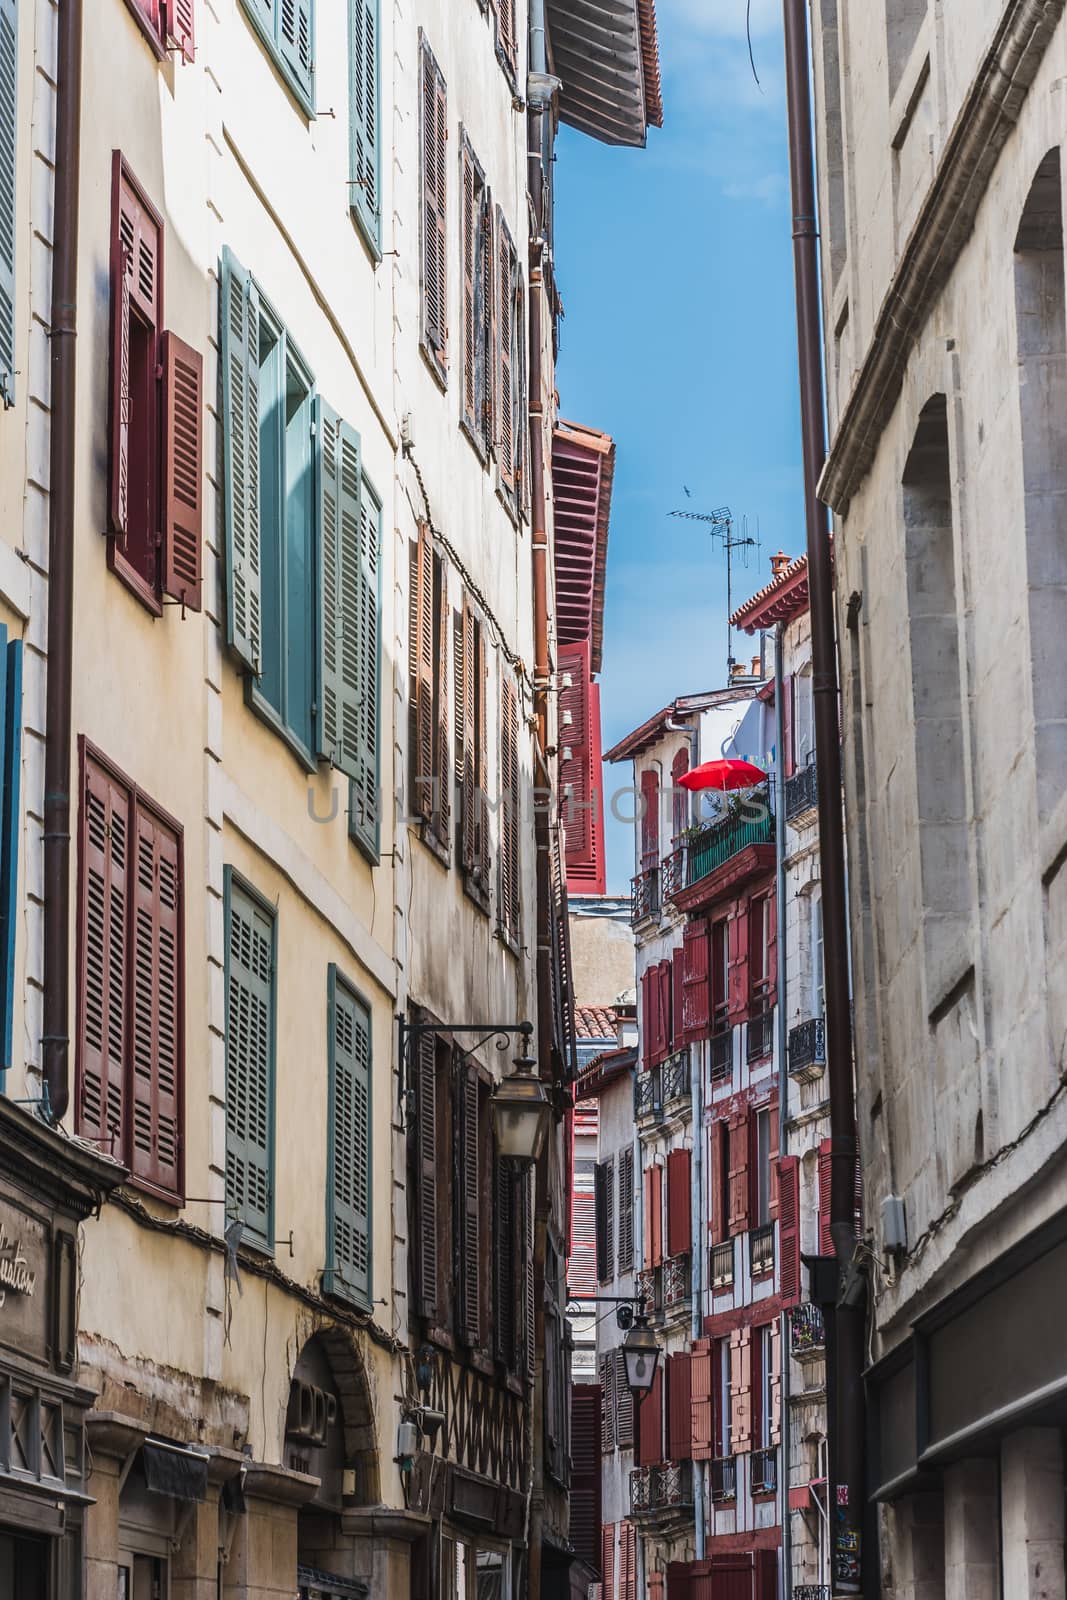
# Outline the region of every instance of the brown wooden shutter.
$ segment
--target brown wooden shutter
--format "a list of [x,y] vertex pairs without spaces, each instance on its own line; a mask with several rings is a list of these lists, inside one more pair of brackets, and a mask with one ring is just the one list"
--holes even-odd
[[435,560],[436,612],[434,631],[434,676],[436,703],[435,746],[433,766],[435,819],[434,825],[438,840],[447,846],[450,836],[451,802],[451,727],[448,636],[448,602],[445,566],[443,560]]
[[572,1384],[570,1395],[570,1434],[571,1446],[570,1517],[569,1538],[577,1556],[596,1571],[600,1551],[601,1515],[601,1452],[598,1434],[601,1406],[601,1392],[599,1384]]
[[513,78],[518,74],[518,48],[515,0],[496,0],[497,20],[497,41],[500,52]]
[[475,629],[476,654],[475,665],[475,705],[477,768],[476,825],[476,870],[480,875],[481,886],[487,896],[490,891],[492,864],[492,851],[488,807],[489,793],[486,714],[488,675],[488,656],[484,624]]
[[167,33],[176,48],[180,50],[185,64],[191,64],[195,58],[194,14],[194,0],[166,0]]
[[731,1448],[734,1455],[746,1452],[750,1449],[752,1440],[751,1347],[751,1328],[746,1326],[734,1331],[730,1336],[731,1395]]
[[730,1224],[728,1203],[729,1153],[729,1124],[720,1119],[712,1124],[710,1135],[710,1181],[711,1185],[710,1212],[712,1243],[716,1244],[724,1242],[730,1234]]
[[651,1067],[653,1059],[655,1025],[654,1020],[654,1008],[659,996],[653,968],[649,967],[641,975],[640,1027],[642,1048],[642,1061],[645,1071]]
[[668,1156],[667,1167],[667,1255],[673,1257],[688,1254],[692,1249],[690,1180],[691,1174],[691,1154],[688,1149],[680,1148],[671,1151]]
[[618,1272],[621,1277],[633,1271],[633,1239],[633,1151],[631,1147],[622,1150],[619,1155],[618,1180]]
[[495,1357],[512,1371],[516,1368],[518,1351],[518,1301],[521,1287],[518,1272],[516,1184],[514,1168],[510,1162],[497,1155],[494,1170],[495,1181],[492,1225],[494,1252],[493,1286],[494,1298],[493,1325]]
[[480,295],[476,328],[476,391],[480,408],[481,437],[487,455],[496,448],[498,351],[499,343],[496,236],[493,211],[488,192],[483,183],[478,228],[478,257],[475,268]]
[[631,1522],[622,1522],[620,1526],[620,1579],[619,1600],[636,1600],[636,1528]]
[[743,910],[731,918],[729,925],[729,1002],[730,1020],[735,1024],[747,1018],[749,997],[748,984],[748,961],[749,917]]
[[412,812],[426,821],[434,815],[434,680],[433,553],[429,526],[420,522],[417,539],[411,545],[410,621],[411,735]]
[[502,212],[497,208],[497,309],[495,337],[498,356],[496,386],[496,397],[499,420],[499,442],[498,461],[501,483],[510,496],[514,494],[517,480],[517,451],[516,430],[522,421],[517,417],[516,392],[516,338],[515,317],[518,262],[516,249]]
[[[662,1572],[653,1572],[648,1574],[648,1586],[649,1600],[664,1600],[665,1588],[664,1582],[665,1576]],[[673,1584],[668,1600],[676,1600]]]
[[695,1340],[692,1347],[690,1381],[691,1391],[690,1444],[689,1456],[694,1460],[710,1460],[714,1457],[713,1438],[713,1401],[711,1341],[706,1338]]
[[177,834],[139,802],[135,802],[132,980],[132,1138],[129,1155],[133,1176],[170,1197],[181,1194],[181,1112],[183,1081],[183,1030],[181,962],[181,843]]
[[820,1255],[829,1256],[835,1254],[831,1230],[832,1139],[826,1138],[820,1142],[818,1157],[818,1249]]
[[476,168],[473,153],[464,136],[461,146],[461,301],[462,327],[461,358],[461,408],[463,418],[472,432],[479,433],[477,369],[478,323],[478,284],[477,277],[479,233],[481,213],[476,185]]
[[690,1459],[692,1419],[691,1357],[689,1353],[671,1355],[668,1362],[667,1392],[668,1396],[668,1434],[667,1457],[675,1462]]
[[754,1600],[777,1600],[778,1592],[778,1549],[758,1549],[754,1552],[755,1564],[755,1581]]
[[420,185],[422,196],[422,339],[438,371],[444,377],[447,348],[447,183],[447,103],[445,82],[426,40],[422,37],[420,49],[421,94]]
[[519,1233],[521,1256],[521,1291],[519,1301],[522,1310],[524,1375],[529,1383],[534,1383],[536,1367],[536,1318],[534,1244],[534,1207],[528,1174],[522,1169],[517,1180],[519,1199]]
[[[153,516],[159,466],[158,455],[131,459],[132,413],[131,331],[134,314],[148,331],[149,356],[153,369],[158,361],[158,341],[162,328],[162,224],[128,172],[120,151],[114,151],[112,169],[112,231],[110,257],[111,309],[110,440],[110,530],[122,551],[131,523],[131,470],[138,480],[132,488],[146,504],[142,516]],[[138,437],[158,447],[156,386],[150,382],[138,404],[148,407],[148,416],[140,415]]]
[[729,1124],[729,1194],[730,1198],[729,1231],[731,1235],[745,1232],[749,1225],[749,1129],[747,1113],[739,1113],[731,1117]]
[[203,357],[171,332],[165,332],[161,344],[163,378],[162,457],[163,554],[162,591],[193,612],[201,610],[201,555],[203,512],[202,461]]
[[475,622],[468,597],[464,595],[457,641],[455,672],[457,785],[460,796],[460,858],[463,869],[468,873],[473,871],[477,863],[477,781],[476,763]]
[[656,1164],[650,1168],[650,1221],[652,1241],[652,1257],[651,1264],[653,1268],[661,1266],[663,1262],[663,1166]]
[[602,1577],[604,1600],[614,1600],[615,1570],[615,1523],[609,1523],[602,1526],[602,1543],[600,1568]]
[[415,1044],[416,1063],[416,1234],[413,1242],[417,1273],[416,1303],[419,1314],[431,1320],[438,1315],[438,1218],[437,1213],[438,1157],[436,1087],[436,1040],[434,1035],[421,1035]]
[[457,1101],[458,1105],[455,1177],[455,1191],[458,1197],[460,1249],[459,1297],[460,1311],[459,1336],[470,1346],[479,1347],[482,1341],[481,1314],[479,1115],[479,1082],[477,1068],[471,1060],[458,1063]]
[[600,1411],[601,1453],[606,1454],[615,1449],[616,1396],[616,1351],[600,1353],[598,1364],[600,1383]]
[[696,1042],[710,1034],[709,936],[709,924],[702,918],[685,925],[681,955],[682,985],[682,1027],[675,1031],[679,1041]]
[[519,875],[519,783],[518,760],[518,710],[515,684],[510,675],[504,674],[501,686],[501,848],[500,852],[501,866],[500,880],[501,890],[500,922],[513,939],[518,937],[521,924],[521,895]]
[[663,1422],[663,1366],[662,1361],[657,1366],[651,1389],[639,1400],[636,1407],[637,1421],[636,1465],[641,1466],[659,1465],[663,1460],[664,1431]]
[[647,769],[641,773],[640,783],[641,795],[641,866],[643,872],[659,865],[659,775],[655,769]]
[[799,1157],[789,1156],[781,1159],[779,1169],[779,1290],[783,1306],[789,1307],[798,1303],[800,1296],[801,1273],[800,1232],[800,1198],[799,1194],[800,1166]]
[[623,1352],[621,1347],[612,1352],[614,1364],[615,1428],[616,1441],[620,1450],[633,1448],[635,1436],[635,1408],[634,1395],[628,1384]]
[[79,991],[80,1024],[77,1041],[77,1131],[118,1160],[126,1160],[126,1095],[128,947],[128,875],[130,864],[130,803],[127,791],[87,754],[84,761],[82,802],[80,820]]

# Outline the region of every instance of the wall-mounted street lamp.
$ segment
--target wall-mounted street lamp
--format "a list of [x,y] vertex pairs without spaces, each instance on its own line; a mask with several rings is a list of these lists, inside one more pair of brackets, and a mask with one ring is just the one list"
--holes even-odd
[[648,1324],[644,1296],[575,1296],[571,1295],[566,1308],[567,1316],[580,1315],[586,1305],[612,1304],[616,1305],[616,1320],[620,1331],[626,1331],[626,1337],[621,1346],[628,1386],[636,1400],[649,1392],[654,1382],[661,1351]]
[[498,1086],[491,1099],[498,1152],[501,1156],[525,1163],[535,1162],[539,1157],[546,1138],[551,1112],[551,1106],[544,1085],[536,1075],[537,1061],[529,1052],[529,1035],[526,1035],[526,1054],[514,1059],[514,1074]]

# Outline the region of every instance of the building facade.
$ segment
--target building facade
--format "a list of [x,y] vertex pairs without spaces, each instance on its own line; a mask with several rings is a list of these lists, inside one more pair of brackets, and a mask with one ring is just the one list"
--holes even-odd
[[895,1598],[1064,1592],[1063,1342],[1045,1335],[1059,1325],[1067,1219],[1065,1177],[1063,906],[1062,513],[1065,469],[1063,161],[1067,32],[1062,5],[990,0],[963,9],[889,0],[859,20],[855,6],[827,3],[812,9],[830,448],[819,491],[832,509],[843,712],[860,1134],[865,1213],[872,1231],[869,1403],[874,1584]]
[[[5,1091],[33,1111],[19,1182],[40,1190],[32,1220],[4,1222],[24,1335],[9,1353],[28,1402],[12,1436],[30,1455],[0,1455],[0,1563],[15,1564],[17,1600],[125,1599],[425,1597],[569,1592],[564,1085],[574,1070],[557,735],[561,630],[553,574],[556,283],[551,182],[558,120],[613,143],[642,144],[660,109],[651,0],[621,7],[612,73],[576,70],[599,43],[597,19],[526,6],[174,0],[1,0],[0,22],[0,607],[5,735],[0,880]],[[551,1102],[553,1133],[535,1172],[502,1160],[494,1147],[491,1095],[527,1039]],[[56,1396],[69,1417],[68,1529],[22,1518],[25,1493],[56,1500]],[[48,1203],[54,1212],[52,1278],[32,1259]],[[77,1314],[40,1345],[45,1282],[50,1302]],[[81,1235],[77,1295],[70,1280],[74,1225],[104,1201]]]

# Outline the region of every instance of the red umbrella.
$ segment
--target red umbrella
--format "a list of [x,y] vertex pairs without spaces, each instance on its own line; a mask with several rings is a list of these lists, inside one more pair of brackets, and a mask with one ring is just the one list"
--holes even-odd
[[751,788],[766,781],[768,775],[755,765],[739,759],[720,759],[705,762],[678,778],[678,785],[693,792],[711,789],[725,792]]

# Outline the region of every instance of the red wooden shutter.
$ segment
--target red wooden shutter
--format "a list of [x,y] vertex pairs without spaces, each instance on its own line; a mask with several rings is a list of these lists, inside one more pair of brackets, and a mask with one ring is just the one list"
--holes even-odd
[[717,1034],[725,1029],[729,1021],[730,990],[729,985],[729,924],[725,918],[712,923],[710,946],[710,972],[709,985],[712,1034]]
[[601,1569],[604,1600],[613,1600],[614,1594],[615,1570],[615,1523],[603,1524],[602,1531]]
[[799,1195],[800,1167],[799,1157],[789,1156],[781,1159],[779,1166],[779,1290],[783,1306],[788,1307],[797,1304],[800,1298],[801,1270],[800,1245],[800,1199]]
[[762,1009],[766,992],[766,969],[765,920],[767,901],[763,895],[750,900],[747,911],[748,996],[751,1010]]
[[655,979],[655,968],[649,967],[641,974],[641,1004],[640,1019],[643,1065],[646,1070],[650,1068],[654,1060],[655,1018],[655,1007],[660,994]]
[[642,1176],[644,1215],[642,1261],[643,1268],[646,1272],[652,1269],[653,1236],[652,1231],[652,1166],[643,1169]]
[[680,947],[674,951],[671,960],[671,1035],[669,1042],[669,1051],[676,1052],[682,1049],[686,1041],[684,1028],[683,963],[683,953]]
[[691,1170],[691,1154],[688,1149],[680,1148],[671,1151],[668,1156],[667,1243],[667,1252],[670,1257],[688,1254],[692,1249],[690,1180]]
[[770,1006],[775,1003],[777,982],[777,898],[774,892],[763,898],[763,913],[765,921],[766,961],[765,980],[765,1005]]
[[566,833],[566,862],[568,875],[588,873],[594,869],[594,837],[593,788],[596,777],[592,767],[589,644],[584,642],[560,646],[558,660],[560,678],[559,709],[560,781],[563,798],[562,814]]
[[77,1131],[120,1161],[126,1159],[126,1113],[125,1068],[127,1052],[128,917],[127,894],[130,859],[130,805],[127,790],[86,754],[80,819],[79,968],[79,1025],[77,1041]]
[[[648,1573],[647,1580],[649,1600],[664,1600],[665,1591],[664,1582],[664,1574],[659,1572]],[[675,1600],[675,1593],[673,1583],[667,1600]]]
[[731,1380],[731,1450],[734,1455],[746,1452],[750,1449],[752,1437],[752,1413],[751,1330],[748,1326],[735,1330],[730,1336]]
[[747,914],[743,910],[733,916],[729,923],[729,1003],[730,1020],[735,1024],[743,1020],[748,1014],[748,958],[749,923]]
[[434,1035],[421,1035],[416,1042],[417,1131],[416,1140],[416,1221],[417,1311],[431,1321],[438,1315],[437,1196],[438,1171],[436,1099],[436,1041]]
[[731,1235],[745,1232],[749,1225],[749,1180],[748,1171],[749,1137],[748,1116],[744,1113],[737,1113],[729,1121],[729,1184],[730,1200],[729,1231]]
[[169,1196],[179,1196],[182,1187],[180,1130],[183,1066],[183,1032],[181,966],[181,843],[177,834],[137,801],[135,805],[135,874],[133,901],[132,1136],[130,1159],[133,1176]]
[[676,843],[689,825],[689,792],[680,786],[680,781],[689,771],[689,752],[687,746],[683,746],[676,753],[672,763],[671,773],[672,787],[672,816],[674,837],[672,842]]
[[711,1190],[709,1211],[712,1242],[716,1244],[724,1242],[730,1234],[730,1219],[727,1203],[727,1186],[729,1175],[729,1124],[721,1120],[712,1124],[710,1134],[710,1166],[709,1175]]
[[640,783],[641,793],[641,871],[647,871],[659,865],[659,775],[655,769],[647,769],[641,773]]
[[821,1141],[818,1156],[818,1210],[819,1214],[818,1243],[819,1254],[825,1256],[834,1255],[834,1247],[830,1229],[831,1217],[831,1207],[832,1141],[828,1138]]
[[668,1366],[668,1443],[667,1456],[673,1461],[691,1460],[692,1415],[691,1358],[689,1352],[670,1356]]
[[778,1590],[778,1549],[756,1549],[755,1554],[755,1600],[777,1600]]
[[201,610],[201,553],[203,513],[202,472],[203,363],[201,355],[168,331],[161,340],[163,378],[162,459],[163,550],[162,585],[164,593],[180,602],[187,610]]
[[167,30],[168,37],[181,52],[185,63],[192,63],[195,58],[194,15],[194,0],[166,0]]
[[661,1061],[670,1055],[672,1031],[673,967],[671,960],[665,960],[658,964],[659,986],[660,995],[658,1011],[659,1025],[659,1053]]
[[783,772],[786,779],[792,776],[795,770],[794,725],[794,679],[792,673],[782,679]]
[[477,1069],[472,1061],[461,1063],[458,1099],[459,1137],[455,1178],[459,1204],[461,1242],[459,1291],[460,1309],[460,1336],[469,1346],[478,1347],[482,1344],[481,1311],[480,1210],[479,1113],[479,1083]]
[[712,1365],[711,1340],[699,1339],[692,1344],[690,1377],[691,1395],[690,1440],[689,1457],[694,1460],[708,1460],[713,1458]]
[[570,1430],[571,1440],[570,1539],[578,1556],[596,1571],[599,1553],[601,1520],[601,1454],[599,1437],[601,1390],[597,1384],[574,1384],[571,1389],[571,1407]]
[[663,1460],[663,1366],[661,1360],[656,1369],[652,1387],[639,1401],[636,1406],[637,1420],[636,1465],[641,1466],[659,1465]]
[[622,1348],[617,1348],[608,1359],[614,1361],[614,1369],[613,1380],[615,1400],[615,1434],[619,1449],[633,1448],[635,1436],[635,1410],[634,1395],[627,1382],[625,1363]]
[[680,1031],[676,1024],[676,1033],[689,1042],[697,1042],[710,1032],[709,941],[709,926],[706,920],[700,919],[685,925],[681,955],[682,985],[682,1025]]
[[636,1600],[636,1529],[631,1522],[623,1522],[620,1526],[620,1583],[619,1600]]
[[651,1237],[651,1268],[661,1266],[663,1262],[663,1201],[662,1197],[663,1179],[663,1167],[655,1163],[649,1170],[649,1229]]

